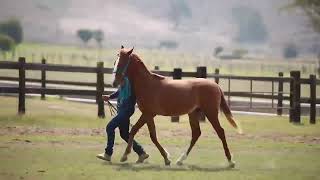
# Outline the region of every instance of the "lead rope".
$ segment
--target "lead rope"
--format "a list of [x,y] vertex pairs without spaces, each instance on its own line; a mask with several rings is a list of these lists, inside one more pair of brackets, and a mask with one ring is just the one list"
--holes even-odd
[[[113,116],[117,114],[118,113],[118,109],[108,100],[107,102],[111,116]],[[132,127],[133,125],[131,123],[129,124],[132,129]]]
[[107,102],[111,116],[113,116],[117,114],[118,112],[117,108],[108,100]]

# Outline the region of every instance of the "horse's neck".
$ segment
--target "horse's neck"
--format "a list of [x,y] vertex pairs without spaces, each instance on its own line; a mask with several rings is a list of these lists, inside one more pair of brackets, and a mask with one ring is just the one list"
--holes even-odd
[[153,75],[146,67],[143,63],[143,62],[139,60],[140,61],[133,62],[135,63],[134,66],[133,71],[131,73],[133,83],[136,90],[139,87],[144,87],[152,85],[154,81]]

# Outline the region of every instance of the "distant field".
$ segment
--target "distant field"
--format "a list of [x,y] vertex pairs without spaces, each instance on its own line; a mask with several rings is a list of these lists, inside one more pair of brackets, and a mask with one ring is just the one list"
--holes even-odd
[[[135,51],[139,54],[150,69],[153,69],[156,65],[160,67],[161,70],[171,70],[175,67],[179,67],[183,68],[183,71],[195,71],[196,67],[200,65],[205,65],[208,69],[208,73],[213,73],[215,68],[220,68],[220,74],[227,74],[251,76],[278,76],[278,72],[280,71],[284,72],[284,76],[289,76],[289,70],[300,70],[302,73],[302,77],[307,77],[311,74],[315,74],[315,70],[317,66],[316,61],[307,61],[295,60],[294,62],[281,60],[220,60],[216,59],[211,56],[177,53],[171,51],[142,49],[136,48]],[[100,59],[105,62],[105,67],[112,67],[118,51],[118,49],[103,49],[100,53],[97,49],[89,48],[84,48],[69,46],[61,46],[42,44],[33,44],[25,43],[17,47],[17,56],[24,56],[27,58],[27,62],[40,62],[42,57],[46,58],[48,63],[61,64],[68,64],[86,66],[96,66],[97,61]],[[96,74],[78,73],[47,72],[47,78],[51,80],[66,80],[73,81],[96,82]],[[238,91],[250,91],[249,81],[232,80],[231,85],[231,91],[235,89]],[[272,92],[271,82],[253,82],[253,92]],[[0,76],[6,76],[17,77],[19,73],[15,70],[0,70]],[[36,71],[27,71],[26,76],[30,78],[41,78],[40,72]],[[302,96],[309,97],[309,86],[302,86]],[[224,90],[228,90],[228,84],[227,80],[221,80],[221,85]],[[105,75],[105,82],[110,83],[111,79],[111,75]],[[284,91],[289,93],[289,86],[285,84]],[[320,88],[317,88],[317,96],[320,97]],[[278,88],[276,82],[273,90],[277,91]]]
[[[96,105],[86,104],[81,104],[50,98],[46,101],[42,101],[37,98],[27,98],[26,115],[21,117],[16,115],[17,99],[13,97],[0,97],[0,179],[119,179],[182,179],[186,180],[201,179],[251,180],[260,179],[264,180],[277,179],[319,179],[320,155],[320,119],[317,118],[317,125],[308,125],[307,119],[303,119],[303,125],[293,125],[289,123],[287,117],[253,116],[235,115],[236,119],[240,121],[244,130],[245,134],[237,135],[222,115],[220,121],[225,129],[228,142],[237,164],[235,169],[226,169],[226,162],[221,144],[209,123],[201,123],[202,134],[194,149],[182,167],[174,164],[170,167],[165,167],[160,154],[151,141],[146,126],[139,132],[136,138],[151,156],[147,163],[139,165],[135,165],[136,155],[131,153],[129,163],[119,163],[119,159],[125,148],[125,143],[121,141],[117,131],[115,151],[112,164],[106,163],[96,159],[95,155],[102,152],[105,144],[105,126],[111,117],[107,114],[105,119],[96,119]],[[171,123],[168,117],[157,117],[156,122],[158,138],[161,143],[171,154],[174,162],[190,141],[190,129],[187,117],[183,116],[180,123]],[[138,110],[133,117],[132,122],[136,121],[140,113]]]
[[[267,76],[277,76],[280,71],[284,72],[287,77],[291,70],[300,70],[304,77],[309,76],[309,74],[316,74],[317,63],[316,59],[307,59],[287,60],[268,58],[261,60],[247,59],[249,60],[220,60],[215,58],[210,54],[205,54],[183,53],[179,52],[153,49],[154,50],[136,48],[135,52],[141,56],[146,64],[152,69],[154,66],[158,66],[163,70],[171,70],[177,67],[183,68],[183,71],[194,71],[197,65],[208,66],[208,72],[214,72],[214,68],[220,68],[220,72],[223,74],[248,75]],[[107,67],[113,66],[113,63],[116,58],[116,55],[119,49],[103,49],[100,51],[94,48],[85,48],[70,46],[64,46],[41,44],[35,44],[25,43],[17,47],[17,56],[25,56],[29,62],[40,62],[42,57],[45,57],[49,63],[82,65],[89,66],[96,66],[96,61],[104,61]]]

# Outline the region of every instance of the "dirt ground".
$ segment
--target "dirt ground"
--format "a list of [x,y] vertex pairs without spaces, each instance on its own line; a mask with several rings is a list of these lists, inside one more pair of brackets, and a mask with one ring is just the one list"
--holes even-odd
[[[16,126],[14,127],[0,127],[0,136],[5,135],[37,135],[58,136],[105,136],[105,132],[104,128],[46,128],[34,127]],[[291,135],[278,133],[274,133],[252,134],[237,134],[233,133],[227,134],[227,138],[230,139],[262,140],[268,140],[280,142],[296,143],[315,144],[320,144],[320,137],[313,136],[309,135]],[[169,138],[173,136],[176,137],[186,137],[190,136],[191,139],[190,129],[181,129],[175,130],[162,131],[158,133],[161,138]],[[148,132],[146,129],[142,129],[139,133],[144,136],[148,136]],[[215,137],[205,134],[200,136],[203,138],[213,138]],[[26,142],[29,140],[25,140]]]

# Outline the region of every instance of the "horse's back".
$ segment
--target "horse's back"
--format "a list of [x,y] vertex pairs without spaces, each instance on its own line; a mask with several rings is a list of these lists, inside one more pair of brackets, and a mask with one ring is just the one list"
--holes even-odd
[[177,115],[189,113],[202,105],[200,103],[209,98],[213,98],[212,94],[217,90],[218,85],[208,80],[199,78],[195,79],[181,80],[174,80],[166,78],[161,81],[161,82],[155,90],[156,91],[154,99],[154,107],[159,110],[156,114],[165,115]]

